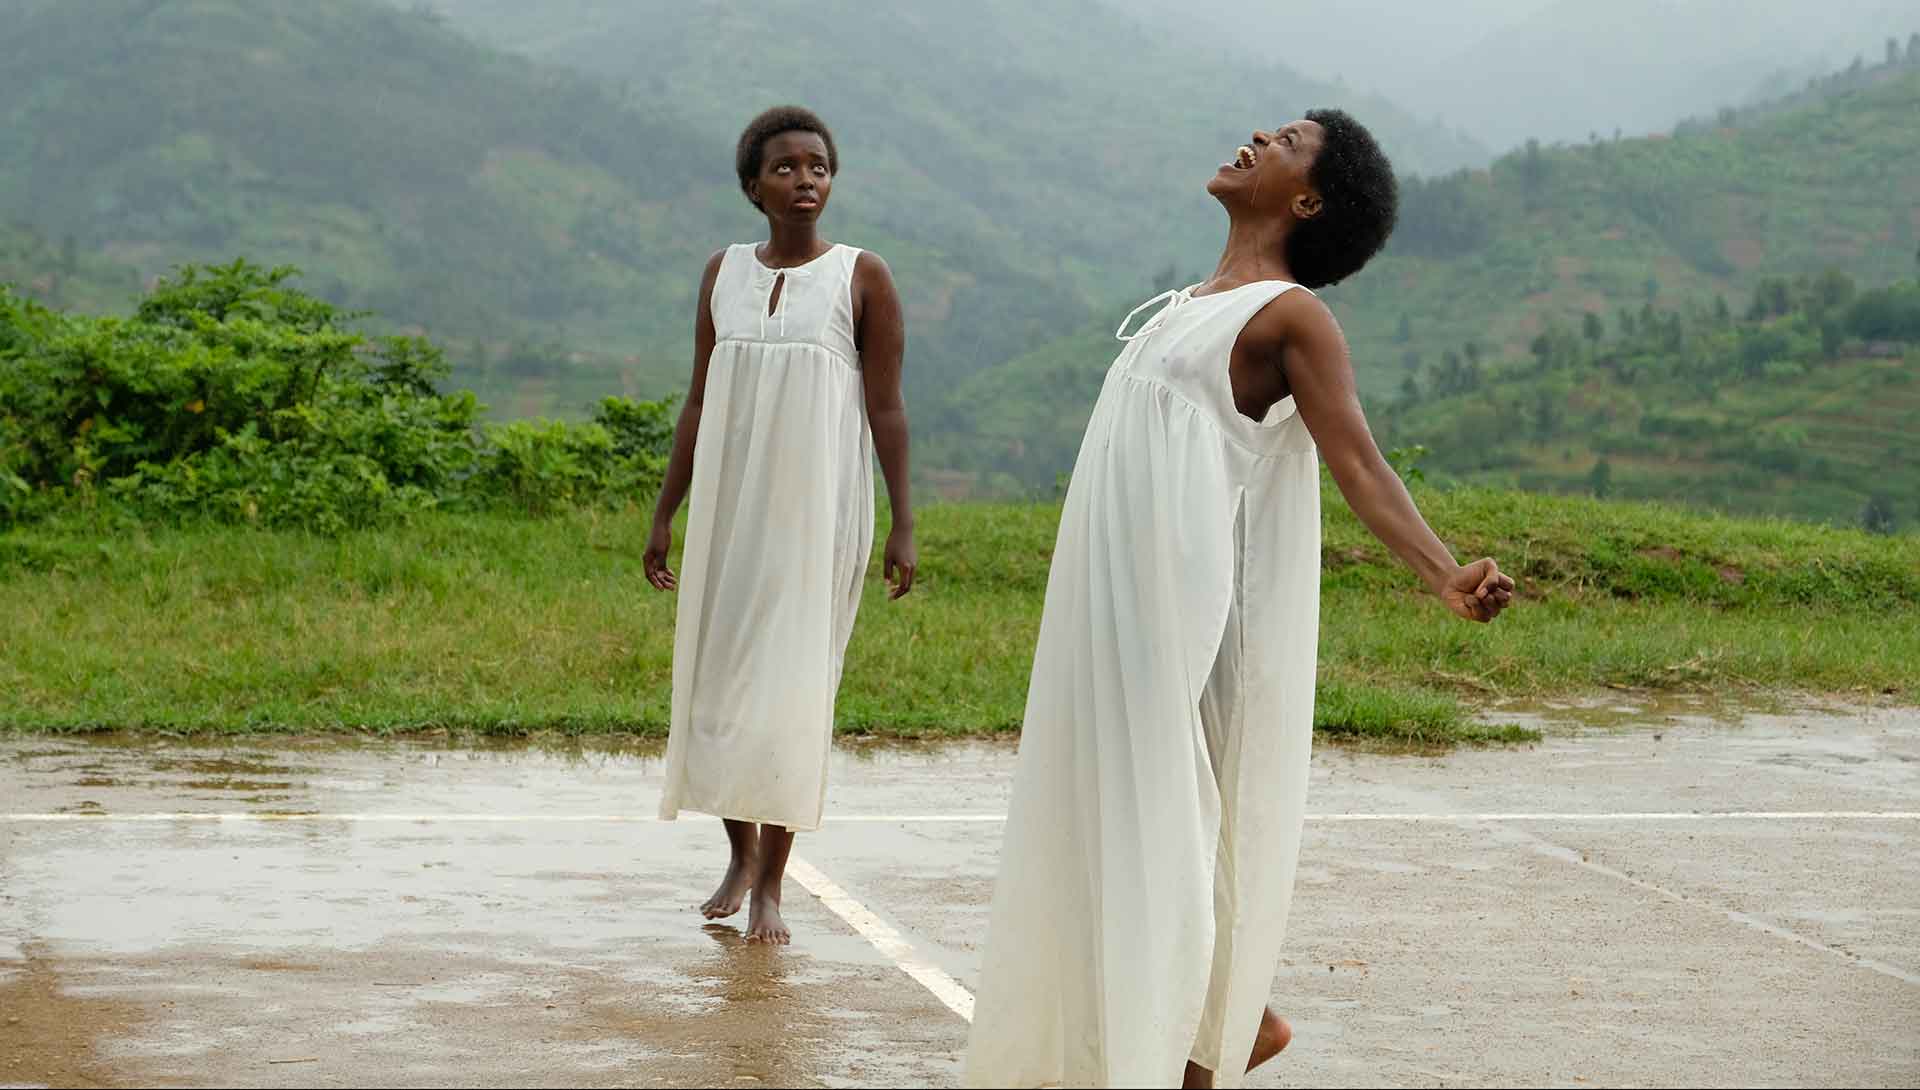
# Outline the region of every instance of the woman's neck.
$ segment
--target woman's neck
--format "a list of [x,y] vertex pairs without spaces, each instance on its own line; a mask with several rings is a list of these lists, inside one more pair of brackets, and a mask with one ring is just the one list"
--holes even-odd
[[770,232],[768,240],[764,245],[762,260],[770,266],[776,267],[803,264],[819,256],[827,247],[819,235],[815,224],[810,221],[799,224],[783,223],[769,219]]
[[1225,290],[1262,280],[1293,280],[1293,275],[1285,257],[1285,243],[1291,226],[1275,219],[1268,218],[1251,222],[1230,218],[1229,233],[1221,257],[1207,285],[1215,290]]

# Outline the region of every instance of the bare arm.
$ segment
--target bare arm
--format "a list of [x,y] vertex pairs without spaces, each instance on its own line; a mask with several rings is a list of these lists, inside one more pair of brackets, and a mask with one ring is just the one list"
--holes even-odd
[[1510,600],[1514,584],[1489,557],[1462,567],[1428,526],[1402,482],[1378,450],[1360,405],[1346,343],[1336,321],[1323,303],[1307,292],[1290,292],[1273,301],[1247,329],[1277,357],[1298,410],[1344,498],[1368,529],[1416,572],[1429,588],[1460,616],[1483,622],[1492,620]]
[[883,573],[892,586],[890,597],[897,599],[912,589],[917,563],[909,474],[909,429],[901,387],[906,332],[900,301],[888,265],[876,255],[864,251],[858,258],[854,276],[860,307],[857,331],[866,411],[891,504],[892,528],[884,552]]
[[709,362],[716,338],[711,309],[711,294],[725,250],[714,253],[705,267],[699,290],[695,328],[694,365],[688,393],[676,426],[673,447],[658,499],[643,564],[648,581],[658,589],[671,591],[677,588],[677,577],[667,566],[667,556],[671,546],[671,524],[690,486],[694,451],[700,423]]

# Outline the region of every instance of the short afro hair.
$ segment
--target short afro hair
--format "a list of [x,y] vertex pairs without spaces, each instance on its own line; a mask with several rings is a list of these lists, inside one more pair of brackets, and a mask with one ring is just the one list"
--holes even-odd
[[799,131],[818,134],[827,146],[829,173],[838,175],[837,147],[830,130],[820,116],[802,107],[789,105],[770,108],[750,121],[739,137],[736,150],[736,170],[741,188],[757,209],[763,207],[751,195],[750,184],[762,170],[765,146],[770,139],[783,133]]
[[1371,134],[1346,112],[1332,108],[1309,111],[1305,117],[1323,129],[1323,143],[1307,179],[1324,201],[1320,212],[1296,226],[1286,242],[1287,263],[1298,282],[1310,289],[1335,284],[1358,271],[1382,248],[1394,228],[1397,214],[1397,183],[1392,166]]

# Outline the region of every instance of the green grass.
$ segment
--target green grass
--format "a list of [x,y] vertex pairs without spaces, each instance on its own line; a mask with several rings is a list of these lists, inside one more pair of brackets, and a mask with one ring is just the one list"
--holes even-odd
[[[551,520],[439,515],[406,527],[334,538],[230,528],[139,528],[69,519],[0,535],[0,728],[18,730],[290,731],[663,732],[668,721],[673,599],[649,590],[640,573],[644,515],[582,512]],[[1912,694],[1920,671],[1920,537],[1882,538],[1791,523],[1706,517],[1658,507],[1466,490],[1421,495],[1425,509],[1462,555],[1495,554],[1522,582],[1523,600],[1491,627],[1461,623],[1421,593],[1335,497],[1327,505],[1318,727],[1328,735],[1423,743],[1524,741],[1531,733],[1476,723],[1472,712],[1499,699],[1576,695],[1603,686]],[[943,505],[921,514],[922,583],[905,601],[889,604],[871,580],[839,700],[842,731],[918,737],[1018,729],[1058,509],[1051,506]]]

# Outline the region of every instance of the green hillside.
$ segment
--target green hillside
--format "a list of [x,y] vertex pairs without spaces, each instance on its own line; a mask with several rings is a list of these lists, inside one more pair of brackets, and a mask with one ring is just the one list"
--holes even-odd
[[[11,24],[0,42],[0,218],[28,222],[45,238],[73,238],[79,254],[135,268],[147,279],[182,262],[248,258],[303,267],[305,285],[340,305],[371,310],[449,342],[456,375],[507,415],[580,410],[602,393],[658,393],[684,385],[697,271],[711,250],[758,227],[732,181],[731,132],[690,125],[676,101],[621,106],[597,82],[486,49],[427,15],[358,0],[316,5],[220,0],[133,4],[85,0],[43,6],[0,3]],[[1070,294],[1007,264],[990,246],[969,248],[964,262],[835,210],[834,227],[852,240],[884,249],[900,276],[915,320],[915,349],[930,371],[1013,354],[1061,313],[1078,315]],[[58,271],[24,266],[11,274],[30,290]]]
[[1521,352],[1549,321],[1653,303],[1669,307],[1722,294],[1744,297],[1763,276],[1793,277],[1836,266],[1864,282],[1883,282],[1910,272],[1920,228],[1920,142],[1913,139],[1913,119],[1920,114],[1920,57],[1870,70],[1783,110],[1757,109],[1750,121],[1731,113],[1726,126],[1682,125],[1677,135],[1551,149],[1533,148],[1503,157],[1489,170],[1458,174],[1407,186],[1403,223],[1386,258],[1331,294],[1372,390],[1393,389],[1408,352],[1428,359],[1474,340],[1495,354]]
[[[1910,64],[1866,70],[1798,99],[1793,108],[1768,107],[1729,126],[1690,124],[1677,136],[1518,152],[1481,171],[1406,183],[1402,226],[1388,252],[1353,280],[1323,293],[1348,332],[1363,389],[1376,415],[1400,396],[1405,377],[1427,375],[1453,357],[1492,366],[1504,359],[1530,359],[1535,340],[1550,329],[1579,329],[1588,313],[1617,330],[1619,312],[1698,310],[1720,297],[1744,303],[1763,281],[1838,269],[1868,285],[1911,274],[1920,227],[1920,146],[1910,136],[1911,118],[1920,115],[1920,68]],[[929,460],[949,470],[938,479],[947,494],[1046,492],[1070,465],[1093,396],[1117,349],[1110,332],[1123,307],[1073,333],[969,378],[946,404],[952,430],[930,439]],[[1859,488],[1795,490],[1760,502],[1741,484],[1724,492],[1745,507],[1851,521],[1859,512]],[[1670,489],[1655,482],[1685,460],[1677,451],[1669,463],[1651,455],[1634,495],[1683,496],[1682,475]],[[1760,423],[1768,409],[1727,390],[1718,410],[1732,431]],[[1845,397],[1832,400],[1825,426],[1844,442],[1856,425],[1871,429],[1878,407],[1855,418]],[[1712,371],[1690,366],[1702,342],[1691,340],[1655,353],[1663,368],[1699,375]],[[1601,437],[1575,412],[1555,441],[1578,448]],[[1824,359],[1791,383],[1836,381],[1843,374]],[[1650,433],[1637,440],[1657,453],[1674,437]],[[1460,456],[1438,441],[1435,457],[1450,467]],[[1791,481],[1818,463],[1783,470]],[[1565,484],[1557,475],[1520,481]],[[1589,472],[1592,458],[1567,471]]]
[[114,309],[139,292],[142,280],[136,269],[108,261],[91,252],[83,252],[72,234],[56,242],[29,227],[0,222],[0,284],[14,284],[50,306],[93,311]]
[[1452,351],[1414,377],[1396,401],[1375,414],[1376,430],[1385,442],[1428,446],[1430,471],[1443,478],[1552,491],[1673,500],[1744,513],[1785,514],[1887,530],[1920,525],[1920,283],[1910,280],[1863,293],[1842,273],[1764,282],[1737,311],[1720,304],[1674,313],[1653,308],[1551,329],[1537,338],[1527,359],[1484,364]]
[[[282,3],[241,0],[0,0],[0,224],[0,279],[59,307],[106,310],[180,263],[249,260],[302,267],[304,288],[446,345],[455,383],[476,389],[497,415],[582,414],[603,395],[656,396],[685,384],[695,270],[714,246],[761,230],[731,177],[731,137],[752,109],[787,98],[812,102],[839,126],[845,167],[826,228],[833,237],[884,252],[901,282],[910,321],[909,393],[922,480],[949,497],[1046,493],[1069,464],[1101,373],[1115,352],[1108,330],[1130,303],[1211,266],[1223,220],[1200,184],[1249,126],[1334,102],[1370,121],[1408,176],[1401,229],[1388,253],[1355,280],[1324,293],[1346,326],[1370,404],[1455,356],[1524,361],[1544,330],[1647,306],[1666,313],[1749,297],[1761,280],[1839,269],[1868,286],[1909,274],[1920,225],[1920,50],[1833,75],[1791,98],[1681,126],[1667,137],[1524,149],[1482,169],[1437,173],[1484,159],[1482,149],[1380,102],[1138,25],[1096,0],[1054,5],[720,5],[608,0]],[[1838,519],[1859,491],[1851,486],[1770,507]],[[1592,468],[1578,459],[1535,481],[1557,488]],[[782,63],[744,63],[758,43],[778,43]],[[1439,449],[1438,470],[1469,469]]]

